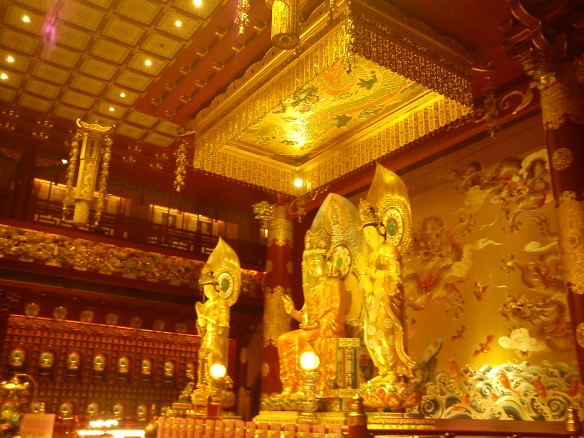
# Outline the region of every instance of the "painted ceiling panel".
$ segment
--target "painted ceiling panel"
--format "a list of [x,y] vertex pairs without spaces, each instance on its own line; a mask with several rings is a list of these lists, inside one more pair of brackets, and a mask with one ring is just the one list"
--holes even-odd
[[53,101],[42,99],[25,94],[21,96],[21,98],[19,102],[22,106],[44,112],[48,112],[51,107]]
[[128,70],[123,70],[117,78],[115,82],[119,85],[130,88],[134,90],[141,91],[145,90],[150,83],[152,79],[142,75],[132,72]]
[[136,45],[145,30],[138,25],[117,17],[112,17],[104,27],[103,34],[118,41],[130,45]]
[[91,31],[96,31],[104,17],[102,12],[98,9],[86,5],[75,0],[69,0],[62,3],[62,9],[55,8],[49,11],[49,18],[55,19],[58,17],[76,26],[80,26]]
[[82,64],[79,69],[82,72],[100,79],[108,81],[112,79],[117,70],[117,66],[94,58],[88,57]]
[[25,90],[29,92],[51,100],[56,98],[60,91],[61,87],[42,81],[33,78],[26,83]]
[[157,3],[147,0],[121,0],[117,7],[115,8],[115,12],[130,19],[147,25],[151,24],[159,12],[161,8]]
[[54,112],[58,117],[60,117],[71,120],[77,120],[78,118],[82,118],[85,113],[85,111],[66,105],[57,104],[59,105],[55,105]]
[[103,59],[116,63],[122,63],[126,59],[130,52],[130,48],[121,44],[116,43],[108,40],[102,39],[97,39],[94,43],[90,51],[94,55]]
[[56,26],[56,39],[59,43],[74,49],[82,51],[85,50],[88,44],[92,37],[91,34],[82,31],[66,24],[62,23]]
[[116,127],[116,131],[118,134],[126,136],[134,139],[138,139],[142,137],[146,132],[146,130],[127,123],[121,123]]
[[103,82],[84,75],[76,75],[71,81],[70,86],[75,89],[79,91],[97,96],[101,94],[105,85]]
[[163,57],[168,59],[172,59],[177,53],[179,51],[183,44],[175,39],[170,38],[156,32],[151,33],[142,45],[142,49],[144,50]]

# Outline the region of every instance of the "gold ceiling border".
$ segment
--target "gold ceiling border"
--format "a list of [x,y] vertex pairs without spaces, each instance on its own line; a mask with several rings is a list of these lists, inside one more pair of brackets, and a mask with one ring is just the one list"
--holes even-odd
[[[189,127],[197,133],[194,158],[194,166],[203,170],[287,194],[296,195],[291,182],[299,173],[316,188],[389,153],[467,114],[472,108],[472,96],[469,76],[470,56],[454,41],[440,36],[415,20],[406,19],[383,2],[340,1],[336,7],[334,20],[330,21],[328,6],[324,4],[317,8],[305,26],[297,52],[280,52],[273,49],[259,62],[250,67],[242,79],[234,82],[224,95],[218,96],[207,109],[200,112]],[[337,154],[330,153],[313,163],[297,168],[264,158],[259,159],[228,146],[237,140],[239,134],[256,123],[300,88],[324,72],[335,62],[340,61],[349,67],[355,55],[360,55],[447,97],[425,108],[422,114],[411,113],[388,127],[386,119],[379,122],[385,129],[379,130],[370,138],[361,132],[347,153]],[[381,24],[378,20],[381,15],[388,23]]]
[[399,74],[466,106],[471,108],[473,103],[470,79],[464,76],[454,69],[450,69],[414,50],[412,46],[406,47],[385,37],[390,34],[385,33],[382,26],[376,23],[377,28],[373,29],[356,24],[353,34],[354,42],[354,48],[352,52],[378,64],[383,67]]
[[394,121],[389,124],[383,120],[366,133],[360,132],[340,143],[338,148],[332,148],[332,152],[320,158],[316,164],[309,163],[297,169],[291,166],[282,165],[276,166],[264,160],[260,160],[249,154],[231,147],[224,148],[216,152],[215,159],[202,162],[202,169],[209,172],[226,176],[250,184],[294,196],[299,195],[298,190],[292,186],[291,181],[297,176],[301,176],[307,185],[305,190],[316,189],[353,171],[358,168],[398,150],[410,143],[469,114],[470,109],[436,93],[432,93],[432,98],[416,112],[411,112]]
[[405,16],[389,3],[380,0],[364,1],[353,0],[351,4],[352,36],[352,52],[380,65],[466,106],[473,107],[473,102],[469,68],[476,64],[471,54],[457,41],[439,34],[423,22]]
[[298,190],[293,188],[291,183],[295,176],[299,176],[299,172],[292,166],[282,164],[277,166],[266,160],[261,160],[249,153],[230,147],[225,147],[215,152],[215,158],[211,160],[204,160],[201,164],[201,169],[208,172],[228,177],[245,183],[294,196],[299,195]]
[[314,189],[329,183],[361,167],[400,149],[408,144],[425,136],[436,130],[449,124],[465,116],[470,113],[470,108],[436,93],[432,93],[433,97],[429,101],[416,111],[407,113],[398,119],[388,123],[383,120],[372,127],[371,132],[362,133],[346,140],[344,145],[334,149],[341,152],[331,153],[320,159],[315,164],[309,163],[300,172],[305,181],[309,181]]

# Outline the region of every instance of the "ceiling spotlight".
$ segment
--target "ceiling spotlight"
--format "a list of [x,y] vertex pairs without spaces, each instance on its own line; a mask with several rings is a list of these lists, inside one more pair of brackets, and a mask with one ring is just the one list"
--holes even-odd
[[6,80],[8,79],[8,75],[6,73],[2,72],[0,75],[0,79],[2,80]]
[[24,15],[21,17],[21,21],[25,23],[30,23],[31,21],[30,17],[28,15]]
[[152,61],[150,59],[146,59],[144,63],[145,65],[149,67],[150,66],[152,66]]
[[303,179],[299,177],[295,178],[293,183],[296,188],[302,188],[304,183]]
[[6,61],[9,63],[14,63],[15,61],[14,57],[10,55],[9,54],[6,58]]
[[109,110],[111,112],[115,111],[115,109],[112,105],[111,107],[110,105]]
[[174,24],[176,24],[174,25],[178,28],[182,27],[183,24],[181,20],[177,19]]
[[193,0],[193,2],[194,6],[198,7],[202,6],[202,0]]
[[126,97],[126,93],[124,92],[120,92],[120,97],[125,98]]
[[68,160],[66,158],[62,158],[61,161],[62,164],[64,165],[68,164]]

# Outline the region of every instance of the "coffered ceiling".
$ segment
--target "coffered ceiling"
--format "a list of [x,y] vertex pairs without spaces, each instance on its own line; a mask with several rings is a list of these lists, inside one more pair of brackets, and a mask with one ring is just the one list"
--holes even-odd
[[[249,67],[262,60],[270,50],[270,12],[263,0],[251,0],[248,13],[250,20],[244,34],[239,34],[235,19],[237,0],[203,0],[199,7],[190,0],[3,0],[0,20],[0,130],[8,135],[18,134],[18,141],[42,142],[48,148],[67,149],[64,144],[70,137],[77,119],[115,126],[113,160],[123,160],[128,164],[143,164],[173,174],[171,155],[183,129],[190,127],[199,114],[234,83],[240,83]],[[496,69],[489,74],[494,88],[502,87],[523,75],[521,66],[506,54],[503,30],[513,19],[508,0],[479,1],[473,0],[387,0],[391,7],[413,22],[421,23],[417,29],[429,29],[454,41],[463,49],[475,66],[481,66],[487,59]],[[267,138],[260,130],[278,131],[275,121],[267,118],[262,126],[250,126],[231,147],[240,147],[246,153],[253,149],[265,155],[278,155],[289,164],[298,162],[296,157],[287,158],[290,133],[280,133],[279,149],[265,151]],[[330,132],[352,123],[365,113],[346,114],[351,120],[335,120],[319,134],[325,144]],[[470,77],[474,98],[480,98],[484,88],[485,72],[473,72]],[[390,91],[397,87],[416,92],[396,79],[377,77]],[[302,19],[306,20],[321,2],[305,0],[302,4]],[[367,97],[370,101],[367,116],[373,117],[379,99],[388,107],[383,97]],[[550,2],[525,0],[543,9]],[[367,80],[373,69],[368,69],[355,81]],[[365,84],[347,92],[369,91]]]
[[0,57],[6,78],[1,82],[0,97],[2,101],[47,115],[69,120],[97,120],[106,125],[116,124],[116,133],[134,139],[162,147],[170,146],[177,134],[178,124],[137,110],[135,104],[165,68],[191,41],[195,33],[205,22],[217,7],[219,0],[208,0],[200,7],[195,7],[190,0],[168,1],[128,0],[24,0],[5,2],[3,21],[0,31]]

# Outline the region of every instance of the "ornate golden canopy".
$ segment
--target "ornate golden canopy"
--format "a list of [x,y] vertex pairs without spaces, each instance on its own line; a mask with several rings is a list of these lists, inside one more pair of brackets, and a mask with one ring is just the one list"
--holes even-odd
[[[462,117],[471,110],[472,98],[468,73],[471,62],[461,46],[440,36],[419,22],[408,19],[383,1],[339,1],[332,9],[328,3],[318,7],[305,24],[298,47],[293,51],[271,50],[204,110],[200,111],[189,126],[196,134],[194,166],[206,171],[292,195],[316,189]],[[301,190],[291,184],[298,175],[305,181]]]

